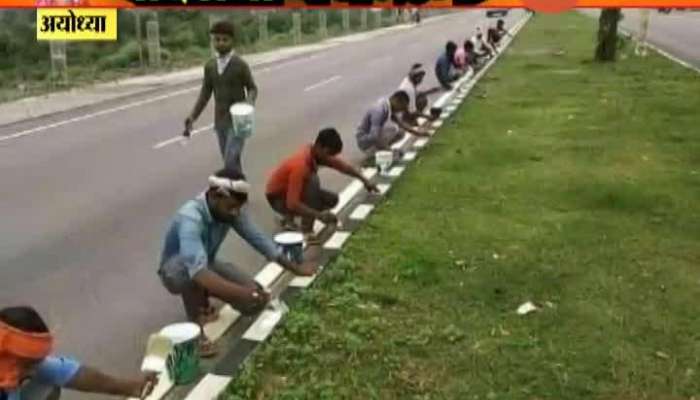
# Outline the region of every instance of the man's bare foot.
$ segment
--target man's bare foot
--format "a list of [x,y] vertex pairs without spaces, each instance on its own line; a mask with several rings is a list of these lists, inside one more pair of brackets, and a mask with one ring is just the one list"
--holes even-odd
[[217,346],[206,337],[202,337],[199,342],[199,353],[201,358],[209,358],[215,356],[218,352]]

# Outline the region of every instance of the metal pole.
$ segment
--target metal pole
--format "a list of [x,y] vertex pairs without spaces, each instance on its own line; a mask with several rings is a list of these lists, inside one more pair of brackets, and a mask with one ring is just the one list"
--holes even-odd
[[367,30],[368,14],[368,12],[366,8],[363,8],[361,11],[361,30]]
[[157,19],[148,21],[146,25],[147,33],[147,37],[149,60],[149,65],[155,67],[159,67],[161,62],[160,40],[159,37],[159,23]]
[[258,15],[258,26],[259,40],[262,41],[266,41],[269,39],[268,28],[268,16],[266,12],[260,12]]
[[136,35],[139,53],[139,64],[140,68],[144,68],[143,40],[142,34],[141,19],[141,15],[139,10],[134,10],[135,21]]
[[319,14],[319,32],[320,36],[324,38],[328,36],[327,25],[327,16],[326,11],[320,9]]
[[50,56],[52,73],[52,77],[55,78],[62,83],[68,83],[67,66],[66,43],[65,41],[49,41],[50,52]]
[[292,14],[293,22],[293,33],[292,31],[293,39],[295,44],[300,44],[301,42],[301,15],[299,12],[295,12]]
[[650,14],[651,14],[649,9],[644,9],[640,11],[642,15],[640,26],[640,32],[636,47],[635,48],[635,54],[646,57],[647,53],[647,44],[648,30],[650,19]]
[[350,30],[350,11],[347,9],[343,9],[342,12],[342,26],[345,33],[348,33]]
[[382,9],[376,9],[372,10],[374,14],[374,24],[375,28],[381,28],[382,26]]

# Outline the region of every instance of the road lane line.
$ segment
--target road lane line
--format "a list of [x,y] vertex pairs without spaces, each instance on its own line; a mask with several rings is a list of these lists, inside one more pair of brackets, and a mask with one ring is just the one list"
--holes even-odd
[[332,77],[312,85],[305,88],[304,87],[304,92],[308,92],[328,84],[333,82],[342,78],[342,76],[340,75],[336,75]]
[[[162,141],[152,146],[152,149],[156,150],[167,146],[171,144],[177,143],[188,140],[182,136],[178,136]],[[199,128],[191,132],[191,138],[201,133],[209,130],[213,128],[214,124],[209,124],[209,125]]]
[[[0,142],[6,141],[45,131],[65,125],[86,120],[124,110],[163,100],[184,94],[200,90],[201,85],[198,85],[166,94],[134,102],[84,115],[53,123],[32,128],[17,132],[4,136],[0,136]],[[289,66],[291,64],[297,63],[301,61],[309,61],[320,56],[307,57],[282,63],[272,67],[268,67],[256,72],[264,72],[271,71]],[[65,111],[70,113],[70,110]]]
[[0,142],[18,138],[32,134],[41,132],[68,124],[85,120],[112,113],[162,100],[182,94],[198,90],[200,86],[197,86],[172,92],[168,94],[162,95],[147,99],[129,103],[121,106],[111,108],[62,121],[29,129],[8,135],[0,137]]

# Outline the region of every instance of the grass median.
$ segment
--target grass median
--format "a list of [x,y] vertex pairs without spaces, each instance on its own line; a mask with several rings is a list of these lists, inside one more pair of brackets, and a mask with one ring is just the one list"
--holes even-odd
[[[616,64],[592,64],[596,21],[575,13],[555,16],[537,15],[525,28],[509,50],[396,185],[388,199],[350,241],[343,254],[293,308],[284,326],[249,360],[223,399],[687,399],[700,395],[700,318],[695,307],[700,294],[700,140],[698,136],[699,76],[655,54],[643,59],[633,56],[630,43]],[[528,300],[541,308],[529,315],[519,315],[515,309]]]

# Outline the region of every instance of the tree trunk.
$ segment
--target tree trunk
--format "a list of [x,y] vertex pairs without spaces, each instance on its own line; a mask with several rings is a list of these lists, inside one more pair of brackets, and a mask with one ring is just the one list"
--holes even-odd
[[596,61],[606,62],[615,61],[618,42],[618,38],[617,34],[618,28],[618,23],[621,18],[621,10],[618,8],[612,8],[608,9],[603,9],[599,19],[598,42],[595,54]]

